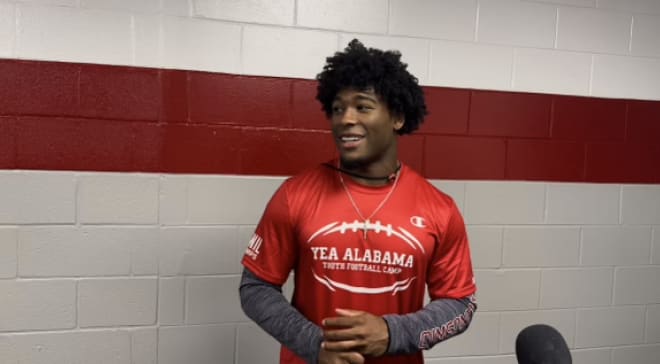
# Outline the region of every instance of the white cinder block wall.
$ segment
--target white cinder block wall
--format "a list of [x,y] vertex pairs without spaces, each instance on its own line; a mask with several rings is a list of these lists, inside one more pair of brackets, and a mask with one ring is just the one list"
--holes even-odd
[[[423,85],[660,100],[660,2],[656,0],[558,0],[536,1],[488,0],[273,0],[268,1],[180,0],[0,0],[0,57],[160,67],[257,75],[312,78],[321,68],[324,58],[357,36],[371,46],[400,49]],[[277,344],[247,320],[240,309],[237,293],[242,252],[266,202],[283,178],[257,177],[58,172],[0,170],[0,363],[225,364],[277,363]],[[659,364],[660,358],[660,185],[587,184],[510,182],[432,181],[456,199],[468,222],[481,304],[470,331],[427,352],[428,363],[515,364],[513,343],[518,332],[528,324],[543,322],[559,328],[573,351],[575,364]]]

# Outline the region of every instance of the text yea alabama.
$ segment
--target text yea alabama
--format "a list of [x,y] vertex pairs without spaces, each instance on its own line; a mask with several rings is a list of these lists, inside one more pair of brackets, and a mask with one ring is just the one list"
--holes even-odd
[[338,251],[337,247],[311,247],[314,260],[359,263],[366,263],[398,266],[404,268],[412,268],[414,264],[414,256],[409,254],[372,249],[350,248],[346,248],[342,251]]

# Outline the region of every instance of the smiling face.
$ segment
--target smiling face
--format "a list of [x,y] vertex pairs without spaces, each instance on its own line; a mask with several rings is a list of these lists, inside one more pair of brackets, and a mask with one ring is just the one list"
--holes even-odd
[[333,135],[340,155],[342,166],[347,169],[368,171],[376,165],[389,166],[395,166],[397,161],[396,132],[404,125],[403,118],[391,114],[387,106],[372,89],[363,90],[345,89],[337,93],[332,105],[331,123]]

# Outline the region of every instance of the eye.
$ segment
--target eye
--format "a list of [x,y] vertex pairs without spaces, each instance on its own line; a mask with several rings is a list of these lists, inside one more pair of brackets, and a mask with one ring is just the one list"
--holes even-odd
[[338,105],[333,105],[331,110],[333,115],[334,113],[335,115],[343,113],[343,107],[342,107]]
[[371,105],[362,104],[358,104],[360,105],[357,105],[357,110],[362,113],[365,113],[370,111],[374,109]]

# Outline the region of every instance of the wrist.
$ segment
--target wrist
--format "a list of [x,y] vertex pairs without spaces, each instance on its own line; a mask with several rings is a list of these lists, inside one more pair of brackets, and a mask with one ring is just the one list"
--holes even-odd
[[387,342],[385,347],[385,351],[380,355],[384,355],[388,353],[389,353],[390,349],[391,339],[392,332],[391,334],[390,326],[385,318],[386,317],[381,317],[386,327],[387,333]]
[[323,341],[322,333],[320,327],[310,338],[310,350],[306,358],[305,358],[308,363],[313,364],[319,364],[319,359],[320,353],[322,350],[321,346]]
[[384,355],[390,355],[397,354],[400,349],[401,343],[397,342],[397,338],[395,333],[401,330],[396,329],[400,324],[399,315],[391,314],[382,316],[382,317],[386,324],[388,332],[388,339],[387,348]]

